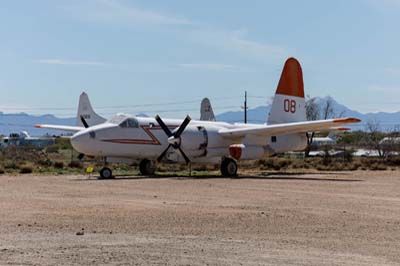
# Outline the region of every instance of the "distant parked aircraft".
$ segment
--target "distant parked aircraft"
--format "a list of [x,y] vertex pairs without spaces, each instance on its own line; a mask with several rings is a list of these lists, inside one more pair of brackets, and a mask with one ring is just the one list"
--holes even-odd
[[201,103],[201,107],[200,112],[201,113],[200,120],[203,121],[216,121],[214,113],[209,99],[208,98],[204,98]]
[[[90,108],[80,114],[80,119],[83,126],[36,125],[40,128],[48,128],[75,132],[71,139],[72,146],[78,151],[86,155],[103,157],[107,160],[116,159],[134,160],[140,159],[140,172],[144,175],[152,175],[156,167],[156,162],[162,161],[171,149],[179,155],[178,162],[220,163],[222,176],[235,176],[237,172],[237,160],[243,160],[256,159],[282,152],[304,150],[307,145],[306,132],[321,131],[328,131],[346,124],[361,122],[355,118],[342,118],[312,121],[306,121],[306,114],[304,92],[303,77],[300,63],[294,58],[289,58],[285,63],[268,118],[268,124],[234,124],[223,122],[192,120],[188,115],[183,121],[178,119],[163,119],[158,115],[154,118],[146,118],[122,115],[116,116],[110,120],[100,124],[92,125],[100,121]],[[101,178],[112,178],[112,170],[105,166],[100,172]]]
[[23,131],[19,133],[20,134],[14,133],[11,134],[7,137],[3,137],[0,141],[0,146],[1,148],[5,148],[11,146],[18,146],[16,147],[25,146],[33,146],[38,148],[42,148],[51,145],[55,143],[55,138],[53,137],[48,136],[38,137],[32,137],[25,131]]
[[332,129],[326,137],[313,137],[311,145],[312,148],[319,148],[323,146],[335,145],[337,142],[337,134],[338,132],[342,132],[350,130],[350,128],[345,128],[337,127],[339,128]]

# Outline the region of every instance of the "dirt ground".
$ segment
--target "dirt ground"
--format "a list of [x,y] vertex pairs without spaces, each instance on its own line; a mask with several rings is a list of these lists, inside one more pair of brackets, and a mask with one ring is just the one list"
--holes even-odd
[[121,177],[114,180],[98,180],[81,176],[0,176],[0,265],[231,265],[400,265],[400,172],[360,172],[349,173],[273,174],[234,179],[224,178],[155,178]]

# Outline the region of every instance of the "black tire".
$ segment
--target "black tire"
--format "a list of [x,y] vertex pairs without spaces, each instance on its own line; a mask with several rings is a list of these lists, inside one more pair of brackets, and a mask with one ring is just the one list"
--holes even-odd
[[141,175],[148,176],[154,175],[156,168],[154,162],[147,159],[144,159],[140,162],[139,167],[139,168]]
[[112,171],[110,168],[106,167],[105,167],[101,169],[100,172],[100,178],[103,179],[111,179],[113,178]]
[[234,159],[229,158],[225,158],[221,163],[221,174],[226,177],[232,177],[237,176],[237,164]]

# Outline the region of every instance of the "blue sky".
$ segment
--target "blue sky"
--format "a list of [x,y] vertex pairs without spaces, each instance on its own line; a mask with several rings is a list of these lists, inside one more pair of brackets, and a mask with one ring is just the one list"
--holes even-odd
[[349,107],[363,112],[400,111],[400,36],[398,28],[400,24],[400,0],[276,1],[255,0],[251,1],[192,1],[62,0],[16,1],[3,2],[0,9],[0,93],[0,111],[9,112],[22,111],[35,114],[54,113],[61,116],[74,116],[79,93],[86,90],[99,113],[108,116],[116,112],[161,114],[165,116],[183,116],[187,113],[197,116],[201,97],[210,97],[216,113],[240,109],[244,90],[248,90],[250,108],[268,103],[273,95],[285,59],[293,55],[302,62],[306,93],[312,96],[331,96]]

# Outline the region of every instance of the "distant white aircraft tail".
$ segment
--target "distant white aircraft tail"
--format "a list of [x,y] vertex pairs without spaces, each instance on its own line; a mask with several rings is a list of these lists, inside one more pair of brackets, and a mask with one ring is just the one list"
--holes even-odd
[[201,112],[200,120],[203,121],[216,121],[214,113],[209,99],[208,98],[204,98],[201,103],[201,107],[200,114]]
[[294,58],[289,58],[286,62],[284,66],[272,105],[270,113],[268,117],[267,124],[274,124],[307,121],[306,114],[303,79],[302,70],[299,62]]
[[84,92],[80,95],[79,101],[77,117],[77,126],[80,126],[84,127],[81,117],[83,117],[86,122],[89,126],[92,126],[100,124],[105,122],[107,120],[95,113],[91,105],[88,95]]

